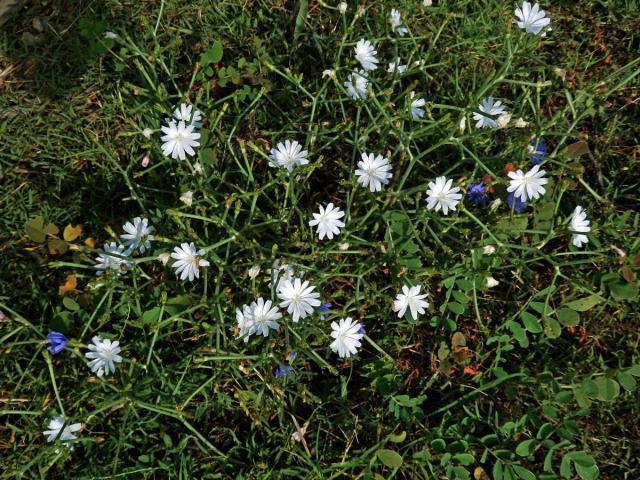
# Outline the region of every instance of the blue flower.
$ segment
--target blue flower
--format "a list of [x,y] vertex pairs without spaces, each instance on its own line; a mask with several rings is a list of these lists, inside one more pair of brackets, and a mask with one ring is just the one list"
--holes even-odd
[[[515,202],[515,206],[513,206],[513,209],[516,213],[520,213],[525,210],[527,206],[527,202],[523,202],[519,197],[517,197]],[[514,194],[515,193],[511,192],[507,194],[506,200],[507,204],[510,210],[512,206]]]
[[294,351],[292,351],[288,353],[286,358],[288,362],[293,363],[295,360],[297,356],[296,352]]
[[59,332],[52,332],[54,331],[48,333],[47,340],[50,345],[47,349],[51,354],[55,355],[59,353],[67,346],[68,340],[65,335]]
[[483,182],[475,184],[470,184],[469,188],[467,192],[467,196],[470,202],[475,205],[486,206],[488,202],[486,195],[486,191]]
[[282,366],[276,369],[275,368],[274,377],[276,378],[281,376],[285,376],[285,377],[294,372],[294,368],[292,366],[288,365],[282,365]]
[[361,325],[357,332],[358,334],[362,334],[364,335],[366,334],[366,330],[365,330],[364,326]]
[[546,155],[548,147],[544,139],[542,138],[533,137],[530,142],[528,148],[529,157],[534,165],[540,164]]
[[[332,304],[330,303],[325,303],[316,309],[316,311],[321,312],[328,312],[332,306]],[[329,314],[325,313],[324,314],[320,314],[320,318],[321,320],[325,320]]]

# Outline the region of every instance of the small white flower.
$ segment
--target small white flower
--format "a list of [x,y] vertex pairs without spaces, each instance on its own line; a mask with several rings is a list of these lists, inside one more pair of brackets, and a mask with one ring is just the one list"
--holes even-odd
[[115,33],[110,31],[106,31],[104,34],[104,38],[107,39],[116,39],[119,37],[118,34]]
[[499,128],[506,128],[508,125],[511,119],[511,114],[506,112],[502,114],[496,119],[496,123],[498,127]]
[[498,285],[499,285],[500,282],[491,276],[489,276],[485,278],[485,284],[487,287],[488,288],[492,288]]
[[462,197],[462,194],[458,193],[461,190],[457,187],[452,187],[453,180],[442,176],[441,177],[437,177],[435,182],[429,182],[427,192],[427,208],[430,210],[435,208],[435,212],[442,210],[443,214],[447,215],[449,210],[455,211],[457,205]]
[[380,155],[361,153],[362,160],[358,162],[355,173],[358,177],[358,181],[364,188],[369,187],[371,192],[376,192],[381,190],[383,185],[389,184],[389,179],[392,177],[391,166],[388,159]]
[[433,2],[432,0],[423,0],[423,5],[424,7],[428,7],[432,6]]
[[113,342],[107,339],[103,339],[99,336],[92,337],[92,344],[87,345],[90,351],[85,353],[86,358],[91,359],[88,364],[92,371],[99,377],[110,374],[115,372],[115,363],[122,363],[122,358],[119,354],[121,351],[118,340]]
[[149,154],[146,154],[143,158],[141,162],[141,166],[144,168],[148,167],[148,166],[150,162],[150,158]]
[[205,172],[204,167],[201,162],[196,162],[193,167],[196,174],[203,175],[204,175]]
[[529,122],[527,122],[521,117],[514,122],[514,126],[517,128],[526,128],[529,124]]
[[300,278],[296,278],[292,280],[284,280],[278,287],[277,296],[283,301],[278,305],[282,308],[286,308],[288,313],[292,315],[293,322],[296,323],[302,318],[303,319],[314,312],[314,308],[321,305],[321,301],[319,300],[320,294],[314,291],[316,287],[312,285],[309,285],[309,281],[302,282]]
[[[200,111],[192,108],[194,106],[183,103],[174,109],[173,116],[176,122],[182,121],[186,124],[194,126],[196,130],[197,129],[202,127],[202,116]],[[166,119],[169,121],[171,119]]]
[[55,416],[50,421],[46,429],[43,433],[47,438],[48,443],[54,442],[57,439],[61,441],[66,447],[70,447],[72,442],[78,438],[74,433],[79,431],[83,428],[81,423],[69,424],[65,425],[65,418],[61,416]]
[[142,133],[145,138],[150,139],[154,132],[153,130],[149,128],[144,128],[146,129],[143,129]]
[[338,6],[338,9],[341,14],[345,14],[346,11],[348,7],[348,4],[345,2],[340,2]]
[[355,70],[347,76],[347,80],[343,84],[349,96],[354,100],[366,100],[368,93],[368,86],[369,82],[366,76],[366,72],[362,70]]
[[405,284],[402,288],[402,293],[398,293],[395,301],[394,302],[394,310],[398,313],[398,317],[403,318],[408,308],[409,309],[414,320],[417,320],[419,316],[425,313],[425,309],[428,308],[429,304],[425,299],[427,295],[425,294],[420,294],[420,286],[414,286],[410,287]]
[[200,145],[198,141],[200,134],[194,131],[195,125],[185,125],[184,120],[177,123],[171,120],[168,125],[160,128],[166,134],[160,138],[163,142],[162,149],[164,156],[170,156],[174,159],[186,160],[186,155],[194,156],[195,152],[194,148]]
[[498,128],[497,118],[505,112],[505,108],[501,101],[494,101],[493,97],[488,97],[483,100],[481,104],[479,104],[478,108],[480,112],[473,112],[473,118],[476,122],[476,128]]
[[465,130],[466,126],[466,118],[467,117],[463,116],[460,121],[459,124],[459,129],[462,134]]
[[544,10],[540,9],[538,3],[536,3],[532,6],[530,2],[524,1],[521,7],[516,7],[515,14],[518,19],[517,23],[518,27],[529,33],[536,35],[541,32],[544,28],[550,24],[550,18],[546,17],[546,14]]
[[118,275],[122,274],[126,269],[132,265],[132,262],[122,257],[128,257],[130,251],[125,251],[125,247],[123,245],[119,245],[114,242],[109,243],[105,243],[103,249],[105,253],[100,253],[96,259],[97,265],[94,267],[99,271],[95,273],[98,275],[110,269]]
[[490,255],[494,254],[496,250],[494,246],[492,245],[485,245],[483,248],[483,254],[486,255]]
[[239,330],[238,335],[241,338],[247,343],[250,337],[253,332],[253,312],[252,308],[248,305],[244,305],[242,309],[236,308],[236,319],[238,330]]
[[192,205],[193,201],[193,192],[191,191],[185,191],[179,198],[185,205],[189,207]]
[[364,335],[361,331],[361,324],[353,321],[351,317],[347,317],[346,319],[341,319],[339,324],[334,321],[331,325],[332,329],[331,336],[334,340],[330,346],[331,350],[339,355],[340,358],[348,358],[352,355],[356,354],[358,349],[361,345],[360,341]]
[[406,71],[407,67],[406,65],[401,65],[401,61],[398,57],[395,62],[391,62],[389,63],[387,72],[390,73],[395,73],[396,71],[400,74],[404,73]]
[[259,274],[261,270],[260,266],[258,265],[254,265],[249,269],[247,273],[250,279],[255,279]]
[[252,324],[250,328],[250,335],[255,334],[260,334],[264,337],[269,336],[269,330],[278,330],[279,324],[275,321],[283,317],[276,307],[272,307],[272,303],[269,299],[265,302],[263,298],[258,298],[258,300],[250,305],[252,313]]
[[350,248],[350,244],[345,242],[346,243],[342,243],[338,244],[338,249],[341,251],[346,251]]
[[334,78],[336,77],[336,73],[335,70],[331,69],[327,69],[322,72],[322,78],[328,77],[330,78]]
[[415,91],[412,91],[410,95],[411,102],[410,106],[412,118],[416,120],[422,119],[424,117],[425,111],[422,107],[424,107],[426,102],[424,98],[416,98]]
[[290,174],[295,166],[302,166],[308,164],[309,160],[307,159],[308,151],[302,149],[302,145],[296,141],[287,140],[283,143],[281,142],[277,144],[276,148],[271,150],[270,157],[271,159],[270,166],[275,167],[285,167]]
[[408,32],[407,28],[402,25],[402,20],[400,12],[396,9],[392,9],[390,15],[389,21],[391,25],[392,30],[396,32],[400,36],[404,36]]
[[192,281],[196,278],[199,278],[199,267],[205,267],[211,265],[208,261],[201,258],[205,253],[204,249],[197,250],[193,242],[189,243],[184,243],[175,247],[171,256],[175,261],[172,266],[176,271],[176,275],[180,275],[180,279],[183,281],[187,280]]
[[164,265],[166,266],[170,258],[171,258],[170,253],[166,253],[166,252],[159,255],[158,256],[158,261],[159,261]]
[[154,236],[150,234],[153,230],[153,226],[149,226],[147,218],[135,217],[133,223],[128,222],[123,225],[123,230],[126,232],[119,237],[123,240],[124,245],[131,251],[139,249],[140,253],[143,253],[152,246],[150,242],[154,240]]
[[569,230],[573,233],[572,238],[572,242],[576,247],[581,248],[585,244],[589,242],[589,238],[585,234],[591,231],[590,225],[589,227],[590,221],[586,219],[587,213],[581,206],[577,206],[572,215]]
[[369,40],[360,39],[354,48],[354,54],[355,58],[359,61],[362,67],[365,71],[369,71],[374,70],[378,67],[378,60],[375,56],[377,52]]
[[507,188],[507,192],[514,192],[514,196],[524,202],[526,202],[532,199],[537,199],[545,193],[545,188],[542,186],[548,183],[548,179],[543,176],[547,173],[543,170],[539,170],[539,165],[534,165],[529,171],[525,173],[520,169],[515,172],[509,172],[508,175],[511,179],[510,184]]
[[344,217],[345,213],[338,207],[334,207],[334,203],[329,203],[326,208],[321,205],[319,207],[319,213],[313,213],[314,219],[309,221],[309,226],[317,226],[317,232],[320,240],[323,240],[325,236],[330,239],[333,239],[334,235],[340,235],[340,228],[344,228],[345,224],[340,218]]

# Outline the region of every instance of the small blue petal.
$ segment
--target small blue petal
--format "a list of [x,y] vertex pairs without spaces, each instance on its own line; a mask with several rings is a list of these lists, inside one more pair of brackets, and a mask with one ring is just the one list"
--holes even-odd
[[469,188],[467,192],[467,196],[470,202],[475,205],[486,206],[488,202],[488,198],[486,196],[486,191],[483,183],[481,182],[477,184],[470,184]]
[[329,311],[332,306],[332,304],[330,303],[326,303],[317,308],[317,311]]
[[533,164],[536,165],[540,164],[543,160],[547,153],[548,147],[544,139],[545,138],[541,138],[533,137],[530,142],[528,149],[530,158]]
[[274,370],[274,375],[276,378],[282,376],[287,376],[295,371],[294,370],[290,365],[284,365]]
[[515,206],[512,207],[513,200],[514,195],[512,191],[507,195],[506,200],[507,204],[510,210],[512,208],[516,213],[520,213],[524,211],[525,210],[527,206],[527,202],[523,202],[518,196],[515,201]]
[[51,354],[55,355],[59,353],[67,346],[68,340],[62,333],[52,331],[47,335],[47,340],[50,345],[47,349]]

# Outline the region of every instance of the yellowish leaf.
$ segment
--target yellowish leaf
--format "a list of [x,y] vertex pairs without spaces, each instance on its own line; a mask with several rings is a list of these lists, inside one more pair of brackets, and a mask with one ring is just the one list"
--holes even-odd
[[65,241],[69,242],[73,241],[79,237],[82,231],[82,227],[81,225],[77,225],[74,227],[70,224],[65,227],[63,234],[63,237]]
[[95,240],[91,237],[88,237],[84,242],[86,246],[90,247],[91,248],[95,248],[96,242],[95,244]]

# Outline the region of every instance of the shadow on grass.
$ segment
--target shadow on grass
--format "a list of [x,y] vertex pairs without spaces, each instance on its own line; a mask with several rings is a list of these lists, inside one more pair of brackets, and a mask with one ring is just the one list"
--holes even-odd
[[49,2],[37,0],[26,2],[3,17],[2,40],[4,51],[1,58],[6,77],[18,85],[21,90],[28,90],[40,95],[57,98],[82,81],[85,73],[114,42],[107,36],[110,14],[104,6],[105,2],[90,0],[57,1]]

